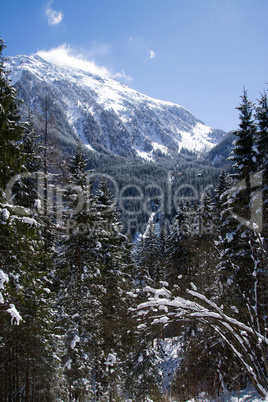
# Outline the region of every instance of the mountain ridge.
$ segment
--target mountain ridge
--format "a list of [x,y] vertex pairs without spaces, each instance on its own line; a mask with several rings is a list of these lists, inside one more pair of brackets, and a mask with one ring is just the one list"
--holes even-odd
[[72,67],[60,67],[43,59],[39,55],[27,56],[20,55],[10,58],[7,63],[12,83],[16,87],[19,98],[24,100],[24,109],[29,108],[41,111],[41,102],[47,92],[53,100],[53,109],[59,120],[59,135],[64,139],[66,143],[76,141],[80,138],[87,148],[93,152],[109,152],[115,155],[130,157],[140,157],[147,160],[153,160],[156,155],[171,157],[175,156],[183,149],[198,153],[209,151],[225,136],[224,131],[210,128],[183,107],[172,103],[151,98],[138,92],[110,77],[97,75]]

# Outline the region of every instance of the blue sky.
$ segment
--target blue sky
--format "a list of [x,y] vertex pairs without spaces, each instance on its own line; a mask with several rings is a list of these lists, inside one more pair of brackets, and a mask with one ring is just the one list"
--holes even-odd
[[0,0],[0,35],[6,43],[5,57],[20,54],[30,55],[39,52],[45,57],[55,60],[63,59],[71,63],[84,66],[89,62],[94,71],[107,72],[131,87],[151,97],[176,103],[185,107],[209,126],[230,131],[238,126],[238,112],[235,108],[239,105],[243,87],[247,88],[249,98],[254,102],[267,87],[268,77],[268,0],[56,0],[52,1],[34,0]]

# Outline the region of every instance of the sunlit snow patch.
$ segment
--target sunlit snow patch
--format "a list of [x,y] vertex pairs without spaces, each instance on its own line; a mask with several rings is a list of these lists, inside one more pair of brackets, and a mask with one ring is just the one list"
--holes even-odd
[[181,141],[178,141],[179,149],[179,151],[184,148],[190,151],[200,152],[204,151],[208,151],[213,148],[215,144],[211,143],[207,138],[208,138],[208,134],[211,132],[211,128],[199,122],[198,122],[192,130],[192,133],[181,131],[180,132],[181,137]]
[[138,156],[143,159],[150,161],[153,161],[153,156],[151,152],[150,153],[143,151],[141,151],[137,149],[134,150],[136,151]]

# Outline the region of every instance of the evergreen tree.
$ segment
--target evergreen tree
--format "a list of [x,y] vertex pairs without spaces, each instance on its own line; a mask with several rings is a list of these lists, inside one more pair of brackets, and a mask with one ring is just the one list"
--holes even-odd
[[[222,171],[219,176],[217,185],[215,191],[215,200],[217,215],[217,219],[216,223],[218,228],[217,232],[218,238],[216,239],[216,243],[219,253],[219,258],[217,268],[220,283],[222,288],[223,288],[219,296],[220,298],[226,287],[228,289],[231,284],[233,276],[233,265],[230,256],[233,252],[233,243],[229,241],[232,240],[232,233],[235,233],[237,221],[235,222],[229,210],[230,208],[228,201],[229,201],[231,185],[231,179],[225,171]],[[232,301],[225,300],[226,305]]]
[[140,284],[141,288],[145,287],[147,285],[158,285],[161,279],[160,254],[161,256],[160,239],[158,234],[156,231],[156,227],[154,221],[154,214],[152,214],[149,220],[146,230],[144,234],[140,236],[136,251],[137,261],[137,274],[135,275]]
[[145,402],[149,398],[153,398],[154,401],[161,400],[161,390],[163,374],[161,368],[161,360],[155,344],[148,330],[150,328],[146,327],[137,331],[137,343],[133,353],[132,354],[128,369],[126,381],[126,387],[128,391],[128,395],[136,401],[139,402]]
[[267,251],[268,239],[268,108],[267,93],[264,93],[261,97],[256,108],[256,117],[258,125],[257,140],[257,144],[259,153],[258,164],[259,169],[262,171],[262,188],[263,206],[262,215],[263,225],[262,235],[264,239],[264,246]]
[[242,102],[238,109],[240,112],[240,129],[234,132],[238,139],[234,143],[231,158],[234,162],[233,166],[236,170],[235,179],[232,187],[228,195],[227,205],[222,213],[226,216],[226,220],[223,224],[225,233],[222,239],[223,243],[222,249],[227,259],[227,264],[229,272],[229,280],[237,285],[242,295],[246,297],[250,297],[254,288],[254,279],[253,275],[254,269],[254,259],[252,255],[252,248],[251,243],[253,236],[255,239],[254,228],[254,222],[251,228],[246,226],[247,222],[251,220],[252,206],[252,183],[253,173],[257,170],[256,126],[252,116],[253,110],[252,104],[248,99],[245,89],[242,98]]
[[246,178],[252,173],[256,171],[257,163],[257,151],[255,142],[257,129],[253,117],[253,104],[248,99],[247,95],[247,91],[244,89],[240,106],[237,108],[240,112],[239,116],[240,120],[239,129],[234,131],[233,134],[235,134],[237,138],[234,143],[231,155],[229,159],[233,161],[233,166],[237,171],[237,179]]
[[82,190],[86,187],[87,183],[87,174],[85,170],[86,170],[87,160],[86,161],[84,154],[83,156],[82,144],[80,140],[77,144],[75,154],[71,160],[70,167],[69,165],[69,170],[72,176],[71,181],[71,183],[75,185],[80,186]]
[[[17,176],[16,181],[13,186],[12,191],[13,202],[18,205],[22,206],[27,209],[32,211],[34,208],[38,212],[39,201],[39,196],[38,192],[40,189],[38,185],[38,179],[42,165],[42,153],[39,138],[34,129],[31,121],[32,117],[29,112],[26,122],[21,123],[23,128],[22,137],[22,142],[23,144],[22,149],[23,165],[21,171],[21,176]],[[26,209],[24,213],[27,213]]]
[[218,293],[217,283],[216,279],[217,251],[215,247],[215,239],[217,238],[216,215],[216,209],[213,197],[209,189],[204,191],[202,197],[201,204],[196,213],[197,215],[197,226],[195,232],[191,237],[189,247],[189,251],[192,256],[192,282],[205,294],[211,297]]
[[260,168],[264,168],[267,169],[268,159],[268,122],[268,108],[267,93],[265,92],[261,97],[256,108],[256,117],[258,125],[257,138],[258,156],[259,156],[258,160]]
[[260,250],[259,257],[260,261],[259,272],[259,285],[258,283],[259,291],[258,295],[259,309],[259,314],[262,318],[263,326],[267,328],[268,289],[267,257],[268,241],[268,155],[268,113],[268,108],[267,93],[264,93],[261,97],[256,108],[256,117],[258,125],[257,142],[259,153],[259,169],[262,173],[262,184],[261,188],[262,192],[262,231],[258,234],[259,246]]
[[222,170],[219,175],[217,179],[216,187],[215,188],[215,205],[216,215],[218,219],[217,224],[218,227],[221,227],[222,221],[224,219],[222,215],[223,210],[226,209],[227,201],[228,203],[229,190],[231,186],[231,181],[229,176],[226,171]]
[[5,47],[4,41],[0,38],[0,131],[1,135],[0,150],[0,184],[1,196],[10,179],[21,171],[23,163],[22,150],[22,138],[23,128],[20,122],[20,117],[16,100],[16,93],[13,87],[10,85],[8,75],[4,65],[5,59],[2,54]]
[[169,283],[169,288],[175,293],[184,294],[192,279],[192,257],[189,249],[193,226],[192,218],[189,206],[183,204],[174,218],[170,235],[166,238],[165,257],[165,280]]
[[180,361],[171,385],[173,395],[184,401],[191,399],[198,399],[202,395],[207,397],[206,400],[217,400],[221,392],[227,389],[231,390],[243,388],[247,385],[247,378],[244,373],[239,362],[228,349],[223,341],[214,330],[214,329],[201,323],[193,322],[191,326],[187,326],[180,343]]

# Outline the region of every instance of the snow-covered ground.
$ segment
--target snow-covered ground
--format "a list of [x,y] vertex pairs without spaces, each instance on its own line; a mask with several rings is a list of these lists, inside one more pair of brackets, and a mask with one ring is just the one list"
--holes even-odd
[[[260,397],[256,390],[252,387],[248,387],[247,389],[230,393],[228,391],[224,394],[215,399],[210,398],[206,398],[204,395],[200,395],[200,399],[192,399],[187,402],[259,402],[263,401],[268,402],[268,396],[264,399]],[[173,402],[177,402],[174,399]]]
[[[264,399],[260,397],[256,391],[251,387],[239,392],[227,393],[224,395],[220,396],[216,399],[210,398],[205,397],[205,396],[201,394],[199,398],[195,398],[188,401],[186,402],[268,402],[268,396]],[[180,402],[180,401],[173,398],[171,399],[167,399],[167,401],[172,402]],[[148,398],[147,397],[146,402],[154,402],[154,401]]]
[[[160,354],[163,361],[162,365],[163,375],[163,390],[164,394],[169,394],[170,390],[170,384],[174,375],[177,366],[179,361],[180,342],[179,338],[172,338],[159,341]],[[243,390],[230,392],[227,390],[216,398],[208,397],[202,393],[198,398],[192,399],[186,402],[268,402],[268,394],[264,400],[253,387],[249,385],[249,387]],[[175,398],[170,397],[170,399],[166,399],[171,402],[181,402]],[[147,402],[151,402],[149,398]]]
[[179,338],[171,338],[169,339],[161,340],[159,343],[161,354],[162,361],[163,381],[163,390],[164,394],[170,394],[170,385],[172,381],[177,365],[178,367],[179,357],[180,345]]

